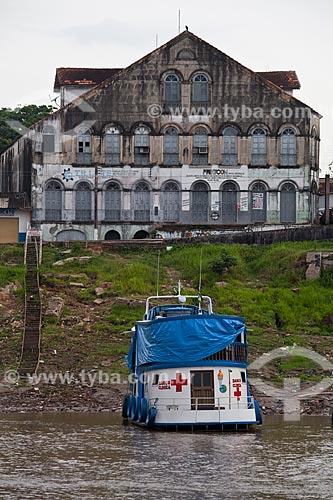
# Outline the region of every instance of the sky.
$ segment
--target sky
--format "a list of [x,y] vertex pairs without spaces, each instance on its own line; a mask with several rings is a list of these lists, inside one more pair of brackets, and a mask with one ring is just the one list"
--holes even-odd
[[253,3],[249,0],[224,0],[204,2],[200,0],[137,1],[129,0],[123,2],[108,0],[59,0],[52,2],[41,0],[0,0],[0,17],[1,21],[0,40],[0,107],[14,107],[27,104],[49,104],[54,97],[53,90],[56,67],[126,67],[154,49],[157,41],[159,46],[178,34],[178,12],[181,11],[181,32],[188,24],[189,30],[254,71],[285,70],[296,70],[302,87],[293,95],[323,115],[321,122],[321,176],[328,172],[329,163],[333,161],[333,102],[332,85],[333,79],[332,36],[333,0],[257,0]]

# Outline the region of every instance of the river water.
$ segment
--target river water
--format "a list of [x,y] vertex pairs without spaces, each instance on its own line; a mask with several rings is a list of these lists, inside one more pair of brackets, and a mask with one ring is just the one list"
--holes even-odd
[[284,422],[282,417],[266,417],[263,426],[252,432],[240,433],[169,433],[145,430],[128,425],[123,426],[120,418],[108,413],[96,414],[0,414],[0,500],[63,500],[72,499],[91,500],[95,499],[190,500],[212,499],[221,500],[256,500],[333,499],[333,430],[330,417],[305,417],[299,422]]

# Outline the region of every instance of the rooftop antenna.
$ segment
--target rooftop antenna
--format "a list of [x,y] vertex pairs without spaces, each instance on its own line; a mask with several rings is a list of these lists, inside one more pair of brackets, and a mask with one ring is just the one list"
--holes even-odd
[[178,15],[178,34],[180,34],[181,28],[181,11],[179,8]]
[[157,49],[158,45],[158,34],[156,34],[155,41],[155,46]]
[[159,296],[159,284],[160,268],[160,250],[158,250],[158,254],[157,267],[157,290],[156,295]]

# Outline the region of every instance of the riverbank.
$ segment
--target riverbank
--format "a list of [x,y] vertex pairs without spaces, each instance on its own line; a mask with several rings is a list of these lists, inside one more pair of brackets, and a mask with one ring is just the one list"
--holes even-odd
[[126,385],[113,385],[92,387],[73,385],[56,385],[20,386],[20,387],[3,384],[0,387],[0,412],[6,413],[21,412],[33,413],[42,412],[112,412],[121,413],[123,397],[127,389]]
[[[220,245],[214,244],[174,245],[160,251],[160,291],[169,294],[179,279],[186,292],[196,294],[200,254],[203,248],[202,281],[204,293],[212,297],[215,312],[243,316],[249,329],[249,363],[278,348],[298,346],[318,354],[332,365],[330,369],[306,356],[297,355],[269,360],[257,375],[270,384],[283,384],[284,378],[299,378],[302,384],[314,385],[333,372],[333,270],[327,270],[318,278],[310,281],[305,279],[307,266],[306,256],[309,251],[333,252],[333,242],[306,242],[281,244],[264,247],[241,245]],[[146,296],[156,293],[156,250],[147,248],[89,249],[79,242],[64,246],[48,246],[43,249],[43,261],[40,271],[40,283],[43,301],[41,352],[39,372],[47,373],[120,373],[122,381],[127,379],[125,356],[129,349],[131,334],[130,330],[136,320],[142,318]],[[85,384],[75,381],[71,384],[0,385],[0,412],[101,412],[105,411],[120,412],[125,387],[118,384]],[[19,362],[24,324],[24,281],[23,246],[9,246],[0,247],[0,382],[7,370],[16,370]],[[333,405],[329,394],[318,395],[301,403],[301,412],[308,414],[328,415]],[[256,392],[253,388],[264,414],[283,413],[283,403]],[[234,257],[234,265],[228,269],[229,256]]]
[[[123,384],[98,385],[91,387],[73,384],[67,385],[47,385],[43,384],[34,386],[28,385],[14,386],[16,385],[0,384],[0,413],[35,413],[44,412],[48,413],[59,412],[81,412],[86,413],[109,412],[121,414],[123,398],[128,389],[127,385]],[[327,416],[332,415],[333,405],[333,395],[325,394],[319,394],[309,399],[301,401],[300,415],[314,415]],[[257,391],[252,386],[252,393],[258,401],[263,415],[283,414],[284,410],[283,401],[278,399],[267,396]]]

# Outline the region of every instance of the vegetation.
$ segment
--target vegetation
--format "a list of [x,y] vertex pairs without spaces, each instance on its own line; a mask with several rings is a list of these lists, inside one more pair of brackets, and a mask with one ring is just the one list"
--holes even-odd
[[[305,281],[306,259],[307,251],[333,251],[333,243],[304,242],[278,244],[265,247],[254,246],[209,244],[175,245],[169,250],[161,250],[160,291],[171,293],[179,278],[186,291],[196,292],[198,288],[201,247],[203,259],[202,293],[212,295],[215,312],[244,316],[250,331],[250,360],[277,347],[296,345],[307,347],[323,355],[333,356],[333,271],[325,271],[318,280]],[[44,246],[41,276],[45,310],[50,299],[55,296],[62,298],[65,306],[60,317],[43,315],[42,359],[49,370],[74,370],[103,368],[112,371],[126,372],[124,357],[130,344],[130,329],[135,321],[143,316],[145,296],[156,292],[157,264],[157,250],[142,248],[97,253],[76,242],[67,249],[61,246]],[[1,360],[3,367],[15,366],[20,349],[23,320],[23,293],[24,275],[22,246],[1,246],[0,251],[0,287],[16,283],[9,300],[7,292],[0,291],[0,336]],[[301,373],[303,379],[317,380],[318,370],[307,360],[297,357],[278,361],[272,364],[272,376],[277,380],[286,375]],[[83,256],[89,257],[82,262],[75,259]],[[64,261],[62,265],[53,265],[60,260]],[[95,289],[102,288],[101,295]]]
[[229,270],[237,264],[237,259],[228,253],[228,252],[224,247],[221,251],[221,254],[219,259],[211,261],[209,264],[209,268],[214,272],[220,275]]
[[[0,108],[0,154],[5,150],[21,135],[25,128],[27,128],[33,124],[44,118],[52,113],[54,109],[51,105],[27,105],[22,107],[18,107],[13,110],[9,108]],[[9,122],[14,122],[19,123],[22,127],[22,131],[17,131],[17,126],[13,123],[12,127]]]

